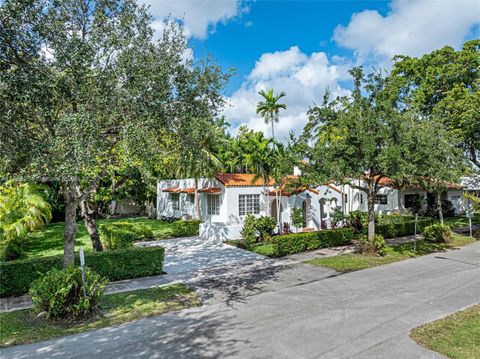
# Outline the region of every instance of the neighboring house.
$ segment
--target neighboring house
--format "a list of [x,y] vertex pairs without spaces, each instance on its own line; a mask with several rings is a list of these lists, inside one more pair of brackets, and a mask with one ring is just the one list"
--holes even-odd
[[[292,208],[302,208],[307,228],[320,230],[322,221],[330,223],[335,209],[339,209],[346,214],[358,210],[367,211],[367,198],[365,193],[350,186],[330,183],[313,188],[302,187],[292,190],[288,186],[284,189],[275,188],[272,181],[265,183],[252,174],[234,174],[220,173],[214,179],[200,178],[198,184],[201,217],[200,236],[208,238],[214,238],[220,240],[240,238],[244,220],[248,214],[276,217],[279,213],[279,223],[290,223]],[[194,193],[194,179],[174,179],[157,182],[157,217],[168,216],[190,218],[195,216]],[[396,189],[388,178],[380,182],[382,186],[376,198],[375,211],[382,214],[406,211],[416,196],[427,196],[427,191],[418,188],[404,189]],[[452,184],[444,197],[452,202],[457,214],[464,213],[463,192],[460,186]],[[294,175],[288,176],[286,181],[293,181],[301,174],[295,168]],[[356,184],[362,184],[360,179]]]
[[[381,178],[379,185],[381,186],[375,199],[375,212],[379,214],[404,213],[413,206],[417,196],[424,198],[422,211],[426,209],[428,200],[431,195],[425,190],[419,187],[397,188],[392,180],[388,178]],[[349,185],[338,185],[330,185],[340,191],[340,198],[344,200],[340,204],[343,212],[347,213],[358,210],[361,211],[367,211],[368,207],[366,193]],[[457,184],[449,183],[447,187],[447,191],[443,193],[443,199],[451,202],[456,215],[465,213],[465,200],[463,196],[463,187]],[[361,180],[355,180],[350,183],[362,187],[366,187],[366,183]],[[328,196],[324,196],[321,201],[329,201]]]

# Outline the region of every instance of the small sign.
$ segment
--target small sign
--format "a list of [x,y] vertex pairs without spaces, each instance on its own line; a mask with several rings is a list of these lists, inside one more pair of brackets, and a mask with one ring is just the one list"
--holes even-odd
[[79,255],[80,253],[80,265],[83,266],[85,265],[84,251],[82,246],[80,249]]

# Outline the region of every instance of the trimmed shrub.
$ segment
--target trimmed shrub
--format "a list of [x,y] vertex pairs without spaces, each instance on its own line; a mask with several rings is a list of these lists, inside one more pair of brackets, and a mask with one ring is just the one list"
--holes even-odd
[[449,243],[451,240],[452,232],[449,226],[445,225],[437,224],[433,224],[433,225],[426,227],[423,231],[424,240],[429,242],[438,243]]
[[241,231],[242,240],[247,247],[254,243],[257,239],[256,232],[257,234],[256,223],[256,217],[250,214],[245,218],[243,227]]
[[85,266],[85,290],[86,298],[83,297],[83,286],[81,270],[79,267],[70,266],[66,269],[61,270],[53,269],[48,272],[42,277],[34,281],[29,292],[37,312],[46,312],[49,319],[85,319],[97,312],[100,301],[100,297],[108,280],[102,278],[96,273],[89,268]]
[[[404,236],[414,234],[415,220],[405,221],[400,221],[393,221],[389,223],[379,224],[376,225],[375,230],[376,234],[382,235],[385,238],[390,238]],[[417,228],[417,233],[420,233],[424,228],[432,223],[432,220],[429,218],[418,219]]]
[[361,236],[356,247],[358,252],[365,255],[382,255],[380,256],[386,255],[386,243],[383,236],[376,234],[372,240],[369,240],[367,235]]
[[199,230],[200,220],[180,220],[173,222],[172,229],[172,235],[176,237],[189,236],[196,236],[199,234]]
[[134,241],[141,239],[153,238],[153,232],[150,226],[142,224],[138,224],[126,222],[115,222],[113,223],[106,223],[99,226],[100,236],[102,243],[107,249],[114,250],[116,249],[132,247]]
[[[111,281],[116,281],[121,280],[162,274],[164,254],[164,248],[156,246],[155,247],[139,248],[135,247],[131,248],[100,252],[89,252],[85,253],[85,264],[101,276],[106,278]],[[0,297],[19,295],[27,293],[32,282],[45,274],[53,268],[62,269],[63,263],[63,256],[59,255],[4,262],[0,262]],[[77,266],[79,263],[79,258],[76,254],[75,261]]]
[[349,244],[353,237],[353,231],[349,228],[342,228],[338,229],[335,229],[300,233],[276,236],[273,240],[274,250],[274,256],[282,256],[320,248],[325,248],[339,246]]

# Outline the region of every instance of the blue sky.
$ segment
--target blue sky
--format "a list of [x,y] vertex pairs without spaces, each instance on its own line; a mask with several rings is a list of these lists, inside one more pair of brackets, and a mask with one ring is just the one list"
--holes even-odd
[[230,82],[227,91],[228,96],[238,88],[254,66],[259,57],[264,53],[285,50],[296,45],[305,53],[310,53],[318,51],[347,56],[352,56],[352,51],[338,46],[332,39],[333,31],[338,24],[347,24],[352,14],[361,11],[366,8],[377,10],[384,14],[388,7],[388,2],[382,1],[258,1],[251,4],[248,11],[235,21],[218,24],[213,32],[204,40],[193,39],[191,43],[196,57],[203,57],[208,50],[224,68],[233,67],[237,69],[237,74]]
[[348,94],[351,87],[348,69],[359,64],[368,69],[372,67],[390,69],[391,59],[395,54],[418,56],[448,45],[459,49],[465,40],[480,37],[480,2],[471,0],[405,0],[351,1],[345,0],[315,1],[171,0],[141,0],[149,5],[155,20],[154,27],[161,31],[165,19],[169,16],[184,21],[192,50],[188,55],[196,59],[202,59],[208,51],[224,69],[236,68],[236,74],[230,81],[225,93],[227,104],[224,114],[232,126],[233,134],[242,124],[269,134],[267,125],[255,114],[255,107],[259,99],[258,90],[273,88],[276,92],[285,91],[287,95],[285,99],[288,109],[282,113],[276,131],[280,137],[286,137],[290,131],[300,132],[306,121],[306,113],[309,107],[320,101],[327,87],[334,96]]

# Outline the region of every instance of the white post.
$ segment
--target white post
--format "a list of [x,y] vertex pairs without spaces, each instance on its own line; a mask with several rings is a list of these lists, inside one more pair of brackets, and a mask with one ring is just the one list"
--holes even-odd
[[417,227],[418,217],[418,213],[415,213],[415,217],[414,232],[414,252],[416,252],[416,248],[417,234]]
[[80,249],[80,266],[81,270],[82,282],[83,295],[84,299],[86,299],[86,295],[85,280],[85,272],[84,268],[85,264],[84,251],[82,246]]
[[473,213],[471,201],[472,200],[468,199],[468,209],[467,213],[469,221],[469,231],[470,237],[473,237],[472,226],[472,215]]

